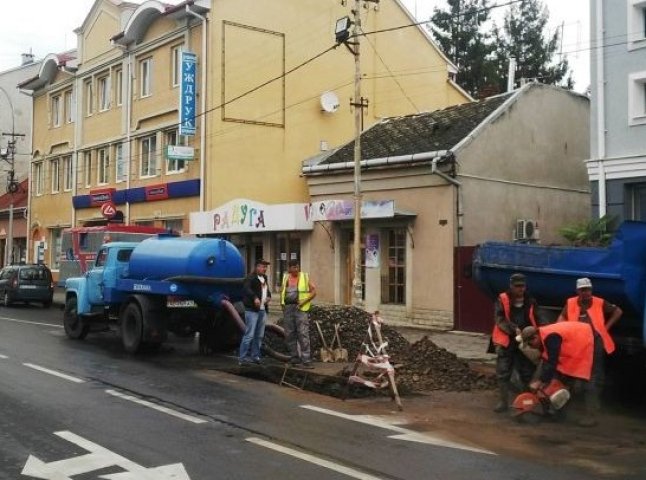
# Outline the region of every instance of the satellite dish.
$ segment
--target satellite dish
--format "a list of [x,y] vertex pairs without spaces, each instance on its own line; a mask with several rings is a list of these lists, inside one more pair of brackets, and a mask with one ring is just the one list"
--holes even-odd
[[333,113],[337,111],[340,105],[338,96],[332,91],[327,91],[322,94],[320,98],[320,102],[321,104],[322,110],[328,113]]

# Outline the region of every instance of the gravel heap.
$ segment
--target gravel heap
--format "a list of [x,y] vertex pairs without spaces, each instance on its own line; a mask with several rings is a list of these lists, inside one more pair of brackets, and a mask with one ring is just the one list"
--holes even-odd
[[[446,349],[439,347],[426,337],[411,345],[406,339],[393,328],[385,324],[381,326],[383,340],[388,343],[386,350],[390,356],[391,362],[396,368],[396,377],[398,385],[402,391],[421,391],[438,390],[461,391],[492,388],[496,385],[493,376],[474,371],[468,364]],[[368,312],[354,307],[333,305],[335,306],[313,306],[310,312],[310,333],[311,351],[315,361],[319,361],[322,342],[314,322],[318,321],[328,346],[334,336],[334,324],[339,324],[339,332],[343,348],[347,349],[349,361],[352,362],[360,351],[362,344],[367,338],[368,327],[371,316]],[[266,339],[274,349],[285,352],[285,346],[276,345],[276,338]],[[349,369],[344,370],[346,376]],[[378,339],[374,338],[375,345]]]

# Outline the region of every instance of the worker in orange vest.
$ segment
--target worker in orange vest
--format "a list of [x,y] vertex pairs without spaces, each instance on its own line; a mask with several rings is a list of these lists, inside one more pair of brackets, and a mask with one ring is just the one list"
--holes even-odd
[[618,322],[623,313],[621,308],[601,298],[592,295],[592,281],[588,278],[579,278],[576,283],[577,296],[569,298],[558,319],[559,322],[582,322],[592,325],[594,337],[594,367],[591,380],[584,385],[584,398],[587,414],[584,423],[596,424],[596,415],[600,408],[600,396],[605,374],[605,356],[613,353],[615,349],[615,344],[609,333],[610,329]]
[[500,294],[496,302],[494,315],[495,321],[492,334],[492,341],[497,356],[496,361],[496,373],[499,390],[499,400],[494,410],[497,414],[507,411],[509,406],[510,382],[514,368],[516,369],[524,386],[528,385],[535,370],[535,365],[520,351],[516,336],[520,335],[522,328],[529,326],[537,326],[537,309],[536,301],[527,293],[526,276],[518,272],[510,276],[510,285],[508,290]]
[[[571,384],[573,380],[589,383],[592,379],[595,366],[594,349],[594,333],[590,324],[582,322],[560,322],[538,327],[530,326],[524,328],[521,333],[522,341],[530,347],[539,350],[541,354],[541,361],[536,378],[530,384],[530,389],[539,390],[548,386],[554,377],[566,384]],[[596,422],[594,416],[587,415],[579,420],[579,426],[594,426]]]

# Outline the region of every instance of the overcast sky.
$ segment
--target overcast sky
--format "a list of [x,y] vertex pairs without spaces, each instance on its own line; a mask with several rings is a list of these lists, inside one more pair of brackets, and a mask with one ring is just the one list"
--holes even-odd
[[[50,53],[59,52],[76,47],[76,37],[73,30],[81,24],[95,0],[31,0],[21,1],[2,0],[0,11],[3,21],[0,30],[0,72],[20,65],[20,54],[32,51],[39,59]],[[567,54],[570,64],[574,71],[577,91],[585,91],[589,83],[589,0],[542,0],[550,12],[550,28],[557,28],[564,24],[563,52]],[[421,21],[429,18],[434,6],[445,6],[444,0],[402,0]],[[498,3],[507,3],[507,0],[491,0],[491,4]],[[178,3],[178,0],[170,0],[169,3]],[[136,0],[135,4],[143,2]]]

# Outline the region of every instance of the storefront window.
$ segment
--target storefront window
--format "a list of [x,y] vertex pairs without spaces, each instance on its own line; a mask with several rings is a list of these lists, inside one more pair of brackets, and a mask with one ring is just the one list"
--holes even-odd
[[283,275],[287,273],[287,265],[289,260],[296,260],[301,261],[301,240],[299,234],[290,233],[282,233],[277,235],[276,240],[277,249],[276,250],[276,257],[274,260],[274,285],[277,290],[281,288]]
[[50,268],[55,270],[60,268],[60,260],[62,244],[61,242],[62,238],[61,233],[61,229],[51,229],[51,249]]
[[382,303],[393,304],[405,304],[406,276],[406,230],[402,228],[400,229],[392,229],[385,231],[385,237],[387,240],[384,250],[387,255],[387,262],[384,262],[384,270],[385,278],[383,278],[384,283],[382,291]]

